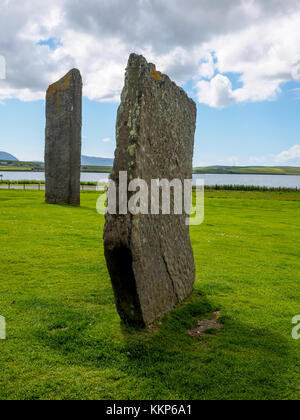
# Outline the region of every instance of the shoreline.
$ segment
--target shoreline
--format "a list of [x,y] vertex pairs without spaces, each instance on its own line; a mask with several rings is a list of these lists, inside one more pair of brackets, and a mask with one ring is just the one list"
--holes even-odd
[[[199,172],[199,170],[193,170],[193,175],[254,175],[277,176],[300,176],[300,167],[299,169],[299,173],[280,173],[264,172],[266,173],[260,172],[255,173],[251,172],[225,172],[227,171],[222,172],[218,171],[210,172],[204,171],[206,172]],[[0,173],[3,172],[7,173],[14,172],[39,173],[46,173],[43,171],[39,171],[23,168],[25,169],[19,169],[15,168],[13,169],[0,169]],[[84,170],[80,172],[82,173],[101,173],[110,174],[112,170],[112,168],[108,168],[111,170]]]

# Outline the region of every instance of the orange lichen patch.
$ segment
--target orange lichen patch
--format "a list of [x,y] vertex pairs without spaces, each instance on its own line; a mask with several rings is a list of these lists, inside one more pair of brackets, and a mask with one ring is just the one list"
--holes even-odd
[[59,88],[59,82],[57,82],[53,84],[48,87],[47,91],[47,95],[51,95],[50,96],[55,94],[55,93]]
[[56,95],[57,107],[57,115],[59,115],[60,109],[60,97],[61,93],[64,97],[64,93],[66,89],[70,86],[72,75],[72,69],[69,73],[57,82],[49,86],[48,90],[47,91],[47,95],[54,98],[55,94]]
[[61,81],[61,85],[62,89],[67,89],[70,85],[72,72],[70,71]]
[[63,90],[67,89],[70,85],[72,73],[72,71],[69,72],[69,73],[57,82],[49,86],[47,92],[48,95],[53,95],[58,91],[61,89]]
[[157,85],[161,79],[163,82],[165,79],[164,75],[163,75],[159,72],[158,72],[154,66],[153,66],[150,72],[151,76],[155,79],[156,83]]
[[155,79],[156,83],[158,84],[158,83],[160,79],[160,75],[157,71],[154,71],[150,72],[151,76]]
[[59,114],[60,102],[60,81],[57,82],[49,86],[47,90],[47,96],[48,96],[54,100],[55,100],[55,96],[56,94],[57,108],[57,114]]

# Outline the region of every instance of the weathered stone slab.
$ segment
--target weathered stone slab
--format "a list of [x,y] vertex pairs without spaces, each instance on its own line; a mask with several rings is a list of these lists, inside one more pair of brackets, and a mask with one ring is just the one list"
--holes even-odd
[[[117,309],[123,321],[134,324],[148,325],[169,311],[191,294],[195,279],[194,259],[189,234],[189,227],[185,225],[186,215],[177,215],[173,213],[169,215],[155,214],[107,214],[104,232],[104,243],[106,260],[114,291]],[[150,188],[152,179],[182,180],[192,178],[192,167],[196,113],[195,103],[165,75],[157,72],[154,65],[148,63],[143,57],[132,54],[129,59],[126,75],[125,83],[117,118],[117,146],[113,171],[110,178],[116,183],[118,197],[119,191],[120,171],[128,171],[128,181],[138,178],[145,180]]]
[[52,204],[60,204],[80,205],[80,178],[81,156],[81,139],[82,117],[82,79],[80,73],[77,69],[73,69],[59,81],[49,86],[46,97],[46,135],[45,158],[46,194],[46,202]]

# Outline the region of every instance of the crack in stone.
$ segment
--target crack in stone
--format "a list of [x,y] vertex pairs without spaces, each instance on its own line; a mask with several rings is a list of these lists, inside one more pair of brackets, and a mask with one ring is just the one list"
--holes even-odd
[[177,302],[179,302],[179,297],[177,292],[176,289],[174,281],[170,272],[168,266],[164,253],[162,251],[162,256],[166,269],[166,271],[170,279],[173,291],[176,298]]

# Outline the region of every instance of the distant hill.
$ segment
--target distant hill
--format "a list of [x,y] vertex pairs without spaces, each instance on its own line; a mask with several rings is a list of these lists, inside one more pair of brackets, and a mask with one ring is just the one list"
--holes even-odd
[[93,166],[112,167],[113,165],[114,160],[113,159],[97,157],[92,157],[83,155],[81,158],[81,164],[84,166]]
[[256,167],[248,166],[250,167],[226,166],[209,166],[211,167],[194,168],[194,173],[199,174],[229,174],[262,175],[300,175],[300,167],[281,166],[275,167],[258,166]]
[[12,155],[8,153],[0,151],[0,160],[5,161],[18,161],[18,159]]
[[[271,167],[258,166],[254,167],[223,166],[217,165],[218,166],[200,167],[193,168],[193,174],[226,174],[257,175],[296,175],[300,176],[300,167],[283,166]],[[23,171],[44,172],[44,162],[23,162],[11,155],[5,152],[0,152],[0,171]],[[107,173],[111,172],[114,160],[107,158],[84,156],[83,154],[81,172],[100,173]]]

